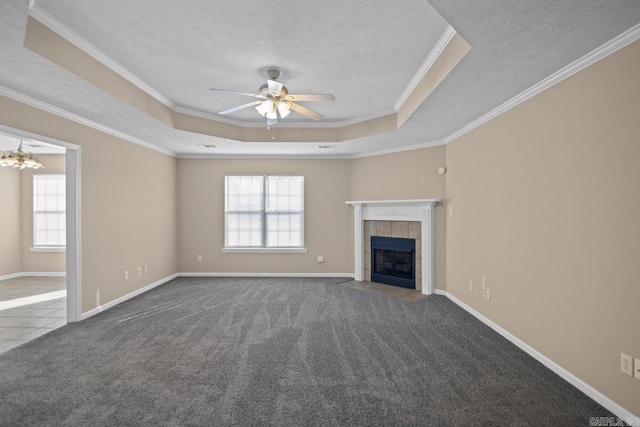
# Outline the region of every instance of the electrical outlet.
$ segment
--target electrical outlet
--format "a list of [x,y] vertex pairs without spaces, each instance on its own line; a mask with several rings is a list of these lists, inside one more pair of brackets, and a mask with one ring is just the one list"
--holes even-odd
[[124,274],[124,279],[127,280],[129,279],[129,271],[125,271]]
[[623,353],[621,353],[621,364],[620,368],[622,372],[630,376],[633,376],[633,358],[630,356]]
[[491,300],[491,291],[488,287],[486,290],[486,298],[487,300]]
[[143,269],[144,274],[147,274],[149,270],[148,267],[148,265],[144,265]]
[[141,276],[142,272],[142,267],[137,267],[136,272],[137,276]]
[[640,380],[640,359],[636,358],[635,357],[634,370],[634,377],[639,380]]
[[449,215],[453,215],[453,207],[451,204],[449,207]]
[[473,291],[473,281],[471,280],[469,280],[469,290],[472,291]]
[[202,262],[202,255],[197,255],[197,262]]
[[482,284],[482,288],[481,293],[482,297],[486,298],[486,276],[482,276],[481,282]]

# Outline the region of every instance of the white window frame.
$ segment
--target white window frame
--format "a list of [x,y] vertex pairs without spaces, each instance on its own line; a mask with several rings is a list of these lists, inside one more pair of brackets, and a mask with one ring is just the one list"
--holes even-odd
[[[225,253],[307,253],[308,249],[304,247],[305,240],[304,225],[304,175],[285,175],[279,174],[275,175],[241,174],[234,175],[226,175],[224,182],[224,240],[225,238],[224,247],[220,250]],[[266,204],[268,192],[267,191],[267,177],[289,177],[291,176],[298,176],[302,178],[303,182],[301,200],[302,207],[301,236],[302,245],[293,247],[266,247],[267,237],[267,213]],[[262,207],[260,212],[262,224],[262,246],[245,247],[235,246],[228,246],[227,219],[227,190],[228,188],[227,181],[229,177],[262,177],[262,182],[263,186],[262,193]]]
[[[33,229],[32,241],[33,245],[30,250],[33,252],[66,252],[66,245],[48,245],[36,244],[36,217],[38,213],[59,213],[63,212],[65,215],[65,228],[66,226],[66,190],[65,193],[65,211],[52,211],[36,210],[37,206],[37,194],[36,183],[37,177],[47,176],[49,177],[53,176],[62,177],[65,179],[65,190],[66,188],[66,174],[62,173],[51,173],[49,174],[34,174],[32,183],[33,189],[33,207],[32,211],[33,225],[32,229]],[[65,233],[66,235],[66,228]]]

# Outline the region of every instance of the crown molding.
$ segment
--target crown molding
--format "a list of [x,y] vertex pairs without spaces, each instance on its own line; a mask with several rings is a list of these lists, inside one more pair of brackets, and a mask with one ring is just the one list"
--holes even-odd
[[250,154],[246,155],[238,154],[179,154],[139,139],[122,132],[46,103],[0,85],[0,95],[75,122],[152,150],[181,159],[261,159],[316,160],[345,160],[363,158],[433,147],[442,145],[446,142],[440,140],[398,147],[364,153],[350,154],[326,154],[288,155]]
[[[339,128],[363,122],[380,118],[398,112],[391,107],[382,111],[376,112],[350,119],[339,121],[326,121],[300,122],[280,120],[277,126],[281,128]],[[228,117],[191,108],[177,105],[174,109],[175,112],[190,115],[196,117],[246,128],[260,128],[265,127],[265,123],[264,119],[260,120],[244,121],[233,119]]]
[[455,29],[449,25],[445,30],[419,69],[394,105],[395,112],[398,112],[419,83],[426,75],[433,64],[442,53],[451,40],[457,33]]
[[315,155],[311,154],[307,155],[265,154],[249,154],[245,155],[237,154],[181,154],[176,157],[179,159],[215,159],[238,160],[351,160],[351,155],[347,154],[325,155]]
[[176,158],[183,159],[226,159],[263,160],[267,159],[272,160],[348,160],[364,158],[415,150],[445,145],[444,141],[439,140],[429,142],[409,145],[364,153],[348,154],[329,154],[325,155],[319,154],[297,155],[275,154],[277,155],[261,154],[191,154],[178,154]]
[[177,157],[175,152],[162,148],[127,134],[73,113],[67,111],[13,90],[0,85],[0,95],[55,115],[119,138],[155,151],[174,157]]
[[546,90],[565,79],[624,47],[640,38],[640,24],[637,24],[614,38],[534,85],[470,123],[450,135],[444,139],[445,144],[451,142],[487,122],[513,108],[521,103]]
[[137,87],[163,104],[168,107],[175,110],[176,104],[151,87],[117,62],[66,26],[47,12],[42,9],[35,4],[31,4],[29,11],[29,15],[33,17],[71,43]]
[[382,155],[398,153],[400,152],[417,150],[421,149],[434,147],[446,144],[443,140],[437,140],[423,143],[409,145],[374,151],[364,153],[354,154],[350,155],[350,159],[355,159],[364,158]]

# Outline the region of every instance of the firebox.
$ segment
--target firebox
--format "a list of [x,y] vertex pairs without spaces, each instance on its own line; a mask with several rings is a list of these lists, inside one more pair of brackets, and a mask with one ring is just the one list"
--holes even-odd
[[375,282],[382,283],[407,288],[415,289],[415,264],[416,260],[415,239],[371,236],[371,280]]

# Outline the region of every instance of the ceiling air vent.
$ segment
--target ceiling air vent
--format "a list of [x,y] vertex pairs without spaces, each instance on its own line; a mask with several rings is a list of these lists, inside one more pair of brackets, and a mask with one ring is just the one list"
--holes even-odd
[[321,149],[332,149],[336,147],[335,143],[334,145],[318,145],[318,148]]
[[214,145],[210,145],[211,144],[207,145],[198,145],[199,147],[208,148],[216,148],[216,146]]

